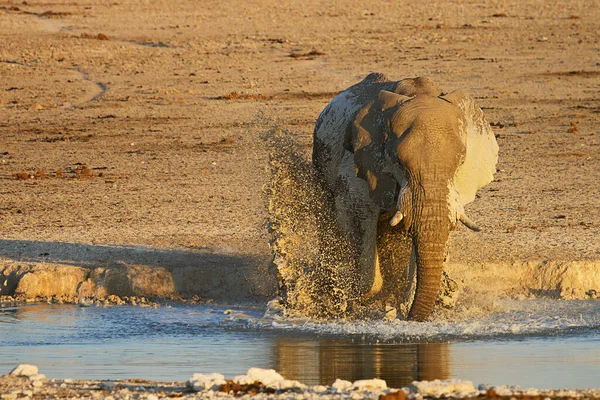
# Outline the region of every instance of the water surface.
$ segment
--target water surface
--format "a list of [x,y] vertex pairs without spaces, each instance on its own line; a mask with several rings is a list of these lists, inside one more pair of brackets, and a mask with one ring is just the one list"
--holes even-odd
[[261,306],[178,305],[149,308],[126,306],[84,308],[64,305],[31,305],[0,309],[0,374],[6,373],[19,363],[36,364],[46,376],[58,378],[105,379],[141,378],[168,381],[184,381],[197,372],[221,372],[230,378],[245,373],[249,367],[273,368],[289,379],[296,379],[308,384],[331,384],[337,378],[353,380],[377,377],[385,379],[390,387],[407,386],[411,381],[454,378],[471,380],[475,383],[506,384],[542,388],[587,388],[600,386],[600,301],[547,301],[508,302],[502,311],[452,321],[442,320],[426,323],[413,323],[398,321],[320,323],[264,316],[265,309]]

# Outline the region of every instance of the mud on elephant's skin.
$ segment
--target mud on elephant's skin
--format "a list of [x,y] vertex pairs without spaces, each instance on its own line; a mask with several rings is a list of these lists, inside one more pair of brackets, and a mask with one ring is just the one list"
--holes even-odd
[[429,319],[440,285],[449,233],[460,222],[476,232],[480,229],[465,213],[464,206],[473,201],[477,190],[492,181],[498,155],[498,147],[493,133],[481,110],[469,95],[459,90],[445,95],[436,83],[425,77],[390,82],[383,74],[372,73],[359,83],[342,92],[329,103],[319,116],[314,130],[313,164],[335,204],[337,222],[356,254],[359,279],[358,290],[363,297],[373,296],[381,290],[383,282],[380,266],[384,252],[377,248],[378,223],[381,218],[391,217],[390,223],[398,233],[399,243],[412,238],[411,277],[416,272],[416,288],[412,277],[404,300],[412,303],[407,318],[419,321]]

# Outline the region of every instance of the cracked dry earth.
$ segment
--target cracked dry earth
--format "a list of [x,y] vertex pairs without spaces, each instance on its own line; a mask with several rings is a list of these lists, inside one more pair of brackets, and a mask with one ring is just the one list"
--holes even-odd
[[[1,205],[0,276],[5,282],[2,295],[17,291],[20,278],[28,271],[76,268],[81,278],[60,289],[40,276],[26,295],[76,295],[94,267],[99,278],[90,284],[92,294],[146,295],[193,294],[216,298],[255,298],[274,294],[277,284],[270,266],[264,193],[267,155],[259,134],[275,123],[289,129],[309,158],[314,120],[332,96],[375,70],[394,78],[430,76],[447,91],[463,88],[475,97],[492,124],[500,147],[498,174],[466,210],[485,231],[476,234],[462,227],[452,234],[449,270],[460,281],[487,285],[504,274],[506,289],[520,287],[520,294],[541,293],[580,297],[600,283],[598,274],[600,215],[600,85],[600,7],[598,1],[439,1],[402,7],[397,3],[346,1],[335,3],[260,0],[205,3],[178,1],[15,2],[0,1],[0,155]],[[554,277],[523,283],[526,272],[575,270],[570,284]],[[125,288],[110,282],[106,269],[117,268],[129,280]],[[148,276],[131,281],[142,269]]]

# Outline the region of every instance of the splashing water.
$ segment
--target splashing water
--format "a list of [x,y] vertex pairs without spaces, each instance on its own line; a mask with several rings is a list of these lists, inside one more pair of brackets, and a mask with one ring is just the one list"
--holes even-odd
[[307,316],[314,317],[344,318],[348,315],[354,292],[353,253],[337,229],[327,192],[322,187],[312,165],[302,153],[299,145],[288,131],[274,126],[263,135],[269,154],[270,183],[266,187],[269,203],[269,230],[271,234],[271,245],[280,280],[280,291],[284,302],[289,312],[295,311]]

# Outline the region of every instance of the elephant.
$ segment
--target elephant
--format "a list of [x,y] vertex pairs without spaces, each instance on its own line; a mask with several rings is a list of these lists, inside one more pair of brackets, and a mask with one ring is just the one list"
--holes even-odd
[[356,253],[357,289],[361,298],[369,298],[380,292],[383,284],[378,245],[378,224],[382,218],[390,218],[389,223],[397,233],[398,241],[408,242],[411,269],[406,298],[409,303],[408,320],[425,321],[431,316],[440,287],[450,231],[456,228],[459,221],[474,232],[481,229],[466,215],[464,206],[474,201],[478,190],[492,181],[498,157],[498,146],[494,135],[481,109],[466,92],[458,90],[447,94],[429,77],[420,77],[391,81],[383,74],[371,73],[360,82],[339,93],[319,115],[314,128],[312,162],[318,177],[332,202],[338,227]]

